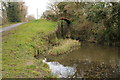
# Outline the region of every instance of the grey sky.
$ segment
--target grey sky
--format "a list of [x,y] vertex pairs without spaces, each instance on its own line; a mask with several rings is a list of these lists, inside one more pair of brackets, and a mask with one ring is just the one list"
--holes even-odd
[[38,9],[38,15],[41,16],[43,12],[47,9],[47,5],[49,1],[50,0],[24,0],[26,4],[28,7],[28,15],[33,15],[36,19],[37,15],[37,7]]

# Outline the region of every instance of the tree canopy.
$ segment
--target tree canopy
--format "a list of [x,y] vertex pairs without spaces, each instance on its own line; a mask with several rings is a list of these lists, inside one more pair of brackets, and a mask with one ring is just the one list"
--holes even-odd
[[27,8],[24,3],[25,2],[2,2],[2,9],[3,23],[4,23],[8,21],[11,22],[18,22],[25,21],[26,16],[27,12]]
[[[71,37],[75,39],[79,39],[78,38],[82,40],[95,41],[99,43],[104,43],[110,45],[117,42],[118,43],[119,43],[120,37],[120,22],[119,17],[120,17],[119,13],[120,7],[120,3],[116,2],[97,2],[93,3],[87,2],[60,2],[56,4],[53,13],[55,11],[57,11],[57,14],[54,14],[55,18],[59,20],[59,18],[64,17],[69,18],[71,21],[72,22]],[[54,17],[50,19],[53,20]],[[51,7],[53,7],[52,5]]]

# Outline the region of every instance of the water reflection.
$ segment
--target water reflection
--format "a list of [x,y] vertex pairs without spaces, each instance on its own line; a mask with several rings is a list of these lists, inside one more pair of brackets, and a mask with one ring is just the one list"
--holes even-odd
[[46,62],[46,57],[45,60],[42,61],[47,64],[51,70],[51,74],[54,75],[56,75],[60,78],[67,78],[73,76],[75,74],[76,70],[75,66],[72,67],[64,66],[61,64],[57,62]]
[[[60,55],[56,57],[57,56],[49,56],[48,55],[47,60],[50,62],[46,63],[50,66],[51,70],[54,69],[56,69],[52,71],[53,74],[57,74],[61,77],[70,77],[74,78],[72,77],[79,78],[115,78],[119,76],[120,74],[120,57],[118,53],[118,50],[120,50],[116,47],[103,46],[94,44],[86,44],[84,45],[79,49],[67,54]],[[61,74],[65,73],[65,76],[61,75]],[[73,65],[76,65],[76,67],[73,67]],[[56,71],[56,72],[53,71],[57,70]],[[70,70],[67,70],[68,69]]]

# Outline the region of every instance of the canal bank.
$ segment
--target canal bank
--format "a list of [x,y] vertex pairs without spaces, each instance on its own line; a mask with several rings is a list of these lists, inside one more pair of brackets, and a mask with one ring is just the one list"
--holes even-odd
[[[47,55],[50,49],[50,52],[53,52],[49,55],[54,54],[58,54],[62,52],[62,54],[67,52],[75,47],[80,46],[79,41],[68,39],[60,39],[56,38],[54,31],[55,31],[56,27],[56,22],[50,21],[44,20],[46,19],[40,19],[42,20],[37,20],[27,23],[21,25],[9,31],[3,32],[2,43],[2,68],[2,74],[3,78],[11,78],[15,77],[20,78],[51,78],[55,76],[51,76],[49,67],[44,63],[41,62],[41,60],[35,58],[39,55]],[[67,49],[66,47],[67,45]]]
[[[3,62],[3,68],[2,70],[3,78],[10,78],[14,77],[21,78],[25,77],[28,78],[54,78],[58,77],[65,78],[71,77],[74,78],[82,78],[86,77],[90,78],[94,77],[96,78],[103,77],[103,75],[107,75],[104,77],[116,77],[118,72],[118,68],[117,68],[119,64],[119,58],[117,53],[117,49],[114,47],[102,46],[94,44],[94,45],[82,43],[82,44],[78,42],[80,41],[74,40],[72,40],[68,38],[64,39],[58,38],[56,38],[55,32],[54,32],[56,28],[55,29],[56,24],[57,23],[45,20],[37,20],[32,22],[24,24],[5,33],[3,33],[4,35],[2,44],[3,50],[2,58]],[[49,51],[53,54],[58,54],[56,55],[52,55],[48,53]],[[46,60],[43,59],[46,58]],[[68,48],[65,47],[67,46]]]
[[[27,23],[21,25],[13,29],[2,33],[3,34],[2,39],[2,78],[39,78],[48,77],[50,76],[49,73],[50,72],[48,67],[43,64],[45,63],[40,63],[34,56],[36,53],[36,49],[37,51],[39,47],[41,50],[45,47],[42,46],[47,46],[43,43],[47,43],[41,38],[44,36],[52,32],[55,28],[56,22],[44,20],[45,19],[40,19],[42,20],[37,20]],[[43,48],[40,48],[41,47]]]

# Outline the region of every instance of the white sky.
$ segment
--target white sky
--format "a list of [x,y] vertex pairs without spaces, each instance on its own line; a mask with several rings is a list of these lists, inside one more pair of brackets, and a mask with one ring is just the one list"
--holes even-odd
[[39,18],[46,9],[47,11],[47,7],[49,0],[24,0],[26,4],[28,7],[28,15],[33,15],[36,19],[37,17],[37,9],[38,7],[38,12]]

